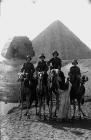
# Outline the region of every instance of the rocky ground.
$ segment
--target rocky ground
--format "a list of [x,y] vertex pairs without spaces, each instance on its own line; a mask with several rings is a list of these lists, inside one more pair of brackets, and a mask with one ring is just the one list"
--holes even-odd
[[1,140],[91,140],[91,103],[89,102],[84,104],[83,109],[86,114],[88,117],[84,119],[80,120],[77,119],[73,121],[69,122],[60,122],[60,121],[55,119],[50,121],[47,117],[47,119],[45,122],[42,117],[42,119],[39,119],[39,117],[35,115],[35,110],[33,107],[30,111],[31,114],[30,119],[26,119],[28,118],[25,116],[24,117],[25,110],[23,110],[23,116],[21,120],[19,119],[20,115],[20,110],[17,108],[10,112],[8,113],[11,113],[4,116],[1,116],[0,120],[1,132]]

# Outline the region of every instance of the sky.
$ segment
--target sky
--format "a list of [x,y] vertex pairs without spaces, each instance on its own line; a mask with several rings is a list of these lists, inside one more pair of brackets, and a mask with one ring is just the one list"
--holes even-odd
[[15,36],[28,36],[30,39],[31,40],[33,39],[40,33],[49,25],[53,22],[57,20],[59,20],[65,25],[76,35],[89,47],[91,48],[91,4],[89,4],[88,0],[2,0],[1,6],[0,9],[0,50],[2,49],[6,42],[11,39]]

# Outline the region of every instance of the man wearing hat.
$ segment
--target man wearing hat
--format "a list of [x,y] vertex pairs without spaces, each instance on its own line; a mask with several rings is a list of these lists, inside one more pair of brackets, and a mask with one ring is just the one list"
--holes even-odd
[[76,59],[74,61],[73,59],[72,65],[73,65],[70,69],[70,70],[68,74],[70,77],[72,85],[73,83],[77,82],[77,86],[79,86],[80,82],[81,72],[80,73],[80,68],[76,65],[78,65],[78,63]]
[[42,54],[39,56],[40,60],[38,63],[37,68],[36,66],[36,70],[42,72],[43,71],[47,71],[48,69],[48,68],[47,64],[45,60],[45,56],[46,55]]
[[48,61],[48,65],[52,64],[51,65],[51,69],[59,69],[59,75],[62,80],[60,83],[60,86],[63,87],[64,87],[65,83],[65,77],[63,72],[61,71],[62,63],[61,59],[57,56],[60,54],[56,51],[53,51],[52,56],[53,54],[53,58],[52,58]]
[[39,61],[37,66],[36,69],[37,71],[42,72],[43,70],[44,74],[44,81],[46,85],[47,81],[47,72],[48,68],[47,64],[45,60],[45,55],[43,53],[39,56],[40,60],[41,61]]
[[33,74],[35,70],[34,67],[35,66],[31,63],[31,59],[32,59],[30,55],[29,54],[26,58],[26,61],[23,65],[21,69],[21,72],[24,72],[29,74],[29,80],[31,76],[32,79],[33,78]]
[[53,58],[52,58],[48,61],[48,65],[52,64],[52,67],[50,68],[55,69],[61,69],[62,65],[62,62],[60,58],[58,57],[59,53],[57,51],[53,51],[52,56],[53,54]]

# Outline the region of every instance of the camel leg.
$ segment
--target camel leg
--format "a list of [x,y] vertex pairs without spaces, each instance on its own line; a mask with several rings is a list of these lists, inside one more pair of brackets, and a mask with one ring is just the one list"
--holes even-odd
[[50,110],[49,108],[50,112],[49,110],[50,114],[50,120],[52,117],[52,109],[53,105],[52,98],[52,91],[50,94]]
[[74,112],[72,118],[73,120],[75,117],[76,105],[74,101],[73,107],[74,109],[73,108]]
[[38,104],[38,100],[36,99],[35,103],[36,111],[36,115],[38,115],[37,110]]
[[26,96],[27,108],[26,113],[27,115],[27,119],[30,119],[29,108],[29,103],[30,105],[29,98],[30,100],[29,96]]
[[38,115],[38,110],[37,112],[39,100],[38,95],[38,90],[36,88],[36,94],[35,103],[36,111],[36,115]]
[[[50,104],[50,100],[49,93],[46,98],[46,103],[48,107],[49,113],[50,115],[50,107],[49,102]],[[47,90],[47,92],[48,92],[48,91]]]
[[57,105],[57,95],[56,98],[56,104],[55,108],[54,117],[56,117]]
[[59,110],[59,96],[57,91],[56,96],[56,104],[55,113],[55,117],[57,117],[57,110]]
[[81,112],[84,118],[87,117],[86,114],[82,111],[82,107],[81,110]]
[[23,93],[24,88],[23,87],[23,83],[21,81],[20,93],[19,99],[20,103],[21,110],[20,115],[20,121],[22,119],[22,115],[23,107],[23,95],[24,91]]
[[20,116],[20,121],[22,119],[22,115],[23,107],[23,98],[21,94],[20,96],[20,103],[21,107],[20,105],[21,109]]
[[78,103],[78,107],[79,115],[79,119],[81,119],[81,109],[79,101]]
[[22,118],[22,113],[23,107],[23,103],[21,101],[21,108],[20,117],[20,121]]
[[56,115],[57,109],[57,103],[58,105],[57,100],[57,95],[56,98],[56,105],[55,112],[54,116],[57,117]]
[[79,117],[81,120],[81,112],[83,116],[83,117],[87,117],[86,116],[81,107],[81,105],[82,104],[78,103],[78,108],[80,113],[80,117]]
[[46,118],[45,113],[46,101],[46,93],[47,91],[45,85],[43,90],[44,98],[43,96],[44,101],[43,104],[44,116],[44,121]]
[[44,113],[44,121],[46,119],[45,112],[45,95],[44,97],[44,103],[43,107]]
[[39,97],[39,118],[41,118],[41,113],[42,101],[42,97]]

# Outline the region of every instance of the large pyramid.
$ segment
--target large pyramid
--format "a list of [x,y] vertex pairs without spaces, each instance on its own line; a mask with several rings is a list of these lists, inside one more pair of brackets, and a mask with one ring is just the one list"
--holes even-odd
[[84,59],[91,58],[91,50],[76,36],[62,23],[58,20],[54,22],[50,25],[41,33],[32,41],[36,57],[37,57],[41,54],[39,53],[45,53],[46,57],[49,58],[51,57],[51,54],[53,50],[58,50],[59,53],[61,58],[65,60],[76,59]]

